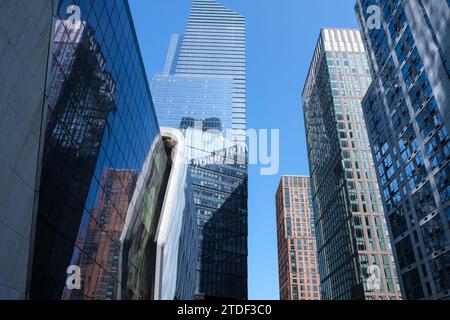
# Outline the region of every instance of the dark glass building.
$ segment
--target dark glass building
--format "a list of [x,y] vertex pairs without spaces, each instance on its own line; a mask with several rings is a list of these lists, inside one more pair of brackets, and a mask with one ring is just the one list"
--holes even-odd
[[[84,239],[79,244],[86,256],[97,257],[97,261],[86,259],[82,254],[78,254],[75,265],[80,266],[81,274],[84,275],[82,285],[83,291],[66,290],[63,298],[68,299],[83,299],[85,295],[96,300],[109,300],[114,299],[115,280],[118,276],[119,267],[117,259],[120,254],[120,247],[114,245],[114,242],[101,235],[105,232],[113,237],[117,243],[125,224],[123,217],[126,217],[130,200],[128,194],[132,194],[137,182],[137,172],[124,170],[105,169],[101,179],[101,185],[105,187],[99,191],[98,203],[94,209],[92,209]],[[101,221],[104,223],[100,226],[97,221]],[[110,205],[114,202],[114,206]]]
[[[368,0],[357,0],[356,11],[368,54],[373,81],[362,103],[365,116],[379,183],[389,226],[404,297],[408,299],[450,299],[450,139],[448,131],[450,127],[450,28],[450,9],[448,0],[425,1],[421,0],[409,1],[392,0],[388,1]],[[370,5],[378,5],[382,12],[380,29],[373,28],[366,23],[369,17],[366,13]]]
[[[123,292],[123,298],[136,299],[149,297],[146,274],[147,254],[141,254],[139,260],[131,262],[142,247],[146,248],[148,241],[134,245],[131,238],[123,244],[119,241],[123,231],[133,226],[142,237],[145,231],[150,238],[152,219],[144,220],[145,215],[132,226],[127,225],[127,210],[136,188],[136,183],[147,157],[151,153],[152,171],[146,182],[154,185],[153,207],[148,213],[150,218],[154,217],[161,200],[167,159],[155,114],[128,6],[126,1],[82,1],[78,4],[81,10],[81,21],[74,24],[68,23],[66,10],[70,3],[66,1],[59,1],[55,30],[51,71],[51,82],[42,167],[31,283],[31,298],[59,299],[63,297],[67,274],[67,268],[71,265],[80,266],[82,276],[82,289],[74,292],[74,296],[85,299],[106,299],[118,297],[119,292]],[[119,283],[118,269],[126,278]],[[93,269],[88,273],[82,273],[88,269]]]
[[[187,255],[197,257],[197,238],[192,189],[184,159],[175,158],[175,154],[184,154],[182,147],[168,137],[162,137],[155,112],[127,1],[77,1],[81,14],[81,20],[73,22],[67,13],[71,1],[59,1],[52,45],[47,116],[43,117],[44,136],[42,165],[30,279],[30,299],[135,300],[193,298],[196,260]],[[163,228],[169,225],[177,228],[167,230]],[[175,208],[166,204],[178,203]],[[179,203],[170,198],[176,196]]]
[[320,300],[320,279],[317,261],[317,250],[311,186],[309,177],[301,176],[282,176],[275,196],[277,225],[279,278],[280,296],[280,300]]
[[315,219],[319,270],[321,279],[321,299],[326,300],[400,300],[400,290],[388,232],[378,186],[365,123],[361,106],[361,101],[371,81],[371,77],[363,44],[358,30],[337,28],[321,30],[302,96],[311,178],[311,185]]
[[185,134],[197,213],[200,236],[196,291],[196,299],[229,298],[243,300],[247,298],[247,182],[248,178],[245,148],[238,148],[245,144],[246,114],[245,35],[245,18],[215,0],[194,0],[185,35],[172,35],[165,67],[163,73],[155,75],[152,81],[151,89],[159,122],[165,126],[181,129]]

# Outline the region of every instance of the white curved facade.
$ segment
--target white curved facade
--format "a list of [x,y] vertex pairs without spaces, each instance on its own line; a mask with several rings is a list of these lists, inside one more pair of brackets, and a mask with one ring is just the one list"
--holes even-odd
[[[134,299],[141,296],[154,300],[193,300],[195,291],[195,279],[197,263],[198,237],[198,230],[193,192],[188,170],[187,155],[183,134],[178,130],[161,128],[161,135],[156,138],[137,182],[137,187],[127,214],[126,227],[121,237],[120,271],[119,276],[121,281],[128,284],[134,293],[124,296],[119,289],[118,299]],[[140,275],[126,273],[127,264],[131,262],[140,264]]]
[[[161,134],[166,143],[172,145],[171,159],[172,163],[170,174],[155,240],[157,248],[156,255],[155,283],[154,300],[172,300],[175,298],[177,289],[177,275],[181,272],[188,275],[189,270],[178,270],[179,264],[180,247],[185,247],[186,244],[180,242],[183,228],[190,227],[183,224],[185,214],[195,215],[195,208],[189,204],[193,204],[193,196],[189,179],[187,159],[187,151],[183,134],[178,130],[170,128],[161,128]],[[189,247],[192,249],[191,255],[197,256],[197,246],[191,243]],[[196,263],[192,267],[195,271]],[[185,210],[190,207],[193,209]]]

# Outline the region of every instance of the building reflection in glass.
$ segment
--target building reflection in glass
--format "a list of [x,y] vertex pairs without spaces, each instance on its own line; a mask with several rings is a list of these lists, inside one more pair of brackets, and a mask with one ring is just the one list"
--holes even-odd
[[[167,168],[167,158],[156,117],[127,1],[92,1],[83,0],[78,3],[82,13],[82,22],[73,28],[68,29],[66,9],[60,0],[58,18],[56,22],[50,78],[51,84],[48,111],[36,223],[31,280],[31,299],[150,299],[150,275],[152,233],[158,219],[161,195],[164,191],[163,182]],[[66,284],[68,266],[78,266],[81,274],[81,288],[70,291]],[[131,220],[129,214],[136,203],[133,198],[142,203],[140,213]]]
[[[84,255],[78,255],[76,263],[81,269],[83,294],[79,291],[66,290],[64,296],[67,299],[82,299],[86,296],[96,299],[106,300],[113,299],[118,292],[117,283],[115,280],[118,276],[120,250],[119,241],[125,224],[126,214],[131,200],[128,194],[132,194],[136,184],[137,177],[136,172],[124,170],[105,169],[102,179],[102,184],[105,186],[105,190],[101,190],[96,208],[92,209],[85,238],[78,239],[78,246],[89,256],[95,259],[86,259]],[[106,232],[110,237],[104,237]],[[113,213],[117,211],[117,215]]]
[[[247,269],[246,257],[247,253],[246,239],[247,229],[247,220],[246,216],[247,204],[247,170],[245,149],[224,131],[222,121],[215,117],[199,120],[189,117],[183,117],[180,122],[179,128],[183,131],[188,149],[188,158],[197,208],[197,214],[198,226],[201,237],[198,252],[197,285],[196,299],[208,299],[225,296],[237,299],[245,299],[246,287],[243,283],[242,278]],[[202,292],[207,294],[198,294]]]
[[[164,72],[154,75],[151,87],[159,122],[163,126],[174,128],[181,128],[184,132],[189,151],[190,171],[196,206],[198,226],[200,235],[195,299],[212,299],[221,298],[243,300],[247,299],[247,237],[248,233],[247,222],[248,212],[247,197],[248,171],[245,151],[239,155],[234,149],[232,159],[223,159],[225,155],[223,145],[226,141],[227,130],[232,130],[232,139],[245,146],[246,114],[246,87],[245,34],[246,26],[245,17],[215,0],[193,0],[191,13],[184,35],[172,35],[166,61]],[[225,151],[231,151],[234,147],[228,145]]]
[[127,227],[123,230],[120,241],[122,248],[121,264],[122,272],[119,276],[123,286],[123,292],[117,297],[121,299],[135,300],[149,299],[154,296],[152,282],[153,284],[156,265],[156,245],[154,241],[160,219],[162,207],[167,186],[168,176],[170,172],[166,154],[161,139],[158,139],[154,145],[138,182],[139,188],[141,185],[140,191],[135,193],[132,200],[133,205],[130,209],[126,219]]
[[56,79],[64,79],[58,82],[59,88],[52,86],[52,90],[54,104],[49,106],[49,116],[47,126],[42,168],[42,174],[37,225],[37,239],[35,247],[35,275],[32,295],[37,294],[57,298],[52,294],[61,290],[54,290],[41,282],[53,282],[55,287],[62,287],[66,276],[66,271],[60,264],[71,259],[72,253],[70,249],[75,241],[84,212],[84,206],[99,155],[100,147],[106,127],[106,123],[110,113],[115,111],[114,91],[115,86],[110,73],[106,71],[104,58],[101,53],[99,45],[95,42],[93,30],[84,23],[68,33],[64,21],[58,21],[56,25],[54,58],[52,73]]

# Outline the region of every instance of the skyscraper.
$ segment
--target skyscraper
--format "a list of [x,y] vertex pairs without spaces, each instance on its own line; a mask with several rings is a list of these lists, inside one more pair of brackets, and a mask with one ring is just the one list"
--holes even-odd
[[[70,268],[80,268],[83,285],[73,294],[84,299],[98,299],[100,294],[90,287],[94,286],[82,271],[85,266],[98,266],[106,272],[98,279],[91,273],[92,279],[101,280],[107,289],[103,299],[116,296],[123,291],[127,293],[126,298],[145,298],[150,297],[143,285],[118,280],[122,272],[141,280],[149,275],[140,271],[149,255],[140,254],[141,260],[129,262],[133,257],[132,250],[120,241],[121,233],[129,228],[124,200],[130,204],[136,190],[143,193],[143,188],[136,187],[141,180],[161,191],[167,164],[167,159],[148,87],[127,3],[122,1],[113,4],[100,0],[94,8],[89,1],[80,1],[80,21],[73,23],[67,19],[67,8],[60,2],[52,46],[48,116],[43,119],[44,136],[42,167],[33,254],[33,263],[30,282],[30,298],[35,299],[60,299],[67,296],[67,279]],[[122,13],[122,20],[113,22],[109,19],[97,21],[92,13],[104,11]],[[144,216],[157,217],[158,206],[164,197],[158,191]],[[149,243],[144,234],[150,237],[151,227],[143,228],[143,220],[133,228],[142,228],[138,248],[146,247]],[[121,175],[123,171],[135,174],[137,179],[126,179]],[[144,175],[148,157],[152,167],[151,174]],[[130,87],[129,77],[136,78],[139,85]],[[126,64],[121,57],[131,54],[134,58]],[[106,247],[112,256],[107,260],[104,256]],[[102,179],[106,171],[111,172],[108,179]],[[101,30],[110,31],[104,36],[100,37]],[[109,203],[102,203],[101,198],[107,198]],[[111,220],[116,222],[113,229],[110,224]],[[117,183],[122,183],[122,188],[117,189]],[[124,35],[119,39],[113,35]],[[137,182],[130,187],[130,181]]]
[[246,115],[245,22],[244,17],[214,0],[193,0],[191,12],[185,34],[172,36],[165,66],[163,73],[155,75],[151,85],[151,89],[159,121],[161,125],[183,129],[189,150],[190,169],[192,177],[200,236],[197,282],[197,299],[220,298],[247,299],[247,164],[245,151],[238,147],[245,143]]
[[312,191],[316,228],[322,299],[328,300],[361,299],[400,299],[400,293],[388,233],[376,178],[375,171],[360,102],[371,81],[367,60],[359,31],[350,29],[322,29],[320,34],[302,95],[311,177]]
[[280,296],[281,300],[320,300],[320,279],[317,262],[317,251],[314,218],[313,214],[311,190],[309,177],[291,176],[282,176],[276,195],[276,199],[279,273]]
[[[403,292],[406,299],[450,299],[450,168],[450,139],[448,131],[450,127],[450,39],[448,35],[450,28],[450,9],[448,0],[414,1],[358,1],[355,7],[367,50],[374,81],[363,100],[363,106],[383,200],[391,235]],[[369,23],[368,5],[374,5],[381,9],[380,28]]]
[[[152,100],[129,7],[127,1],[78,1],[74,4],[63,0],[30,2],[26,4],[0,0],[0,38],[1,50],[0,73],[4,82],[0,92],[2,135],[0,150],[1,187],[0,218],[1,238],[0,255],[4,260],[0,266],[0,298],[33,299],[181,299],[188,300],[194,298],[198,245],[197,220],[183,134],[175,129],[160,130]],[[4,190],[9,182],[12,186],[13,194]],[[7,144],[3,137],[12,139]]]

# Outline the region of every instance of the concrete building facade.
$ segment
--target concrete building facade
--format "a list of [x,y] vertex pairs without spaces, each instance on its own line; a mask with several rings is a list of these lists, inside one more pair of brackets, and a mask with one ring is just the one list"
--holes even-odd
[[320,34],[302,95],[309,159],[318,251],[318,257],[321,280],[321,297],[325,300],[372,299],[395,300],[401,297],[393,255],[378,186],[365,123],[361,106],[361,101],[372,80],[362,40],[358,30],[350,29],[322,29]]

